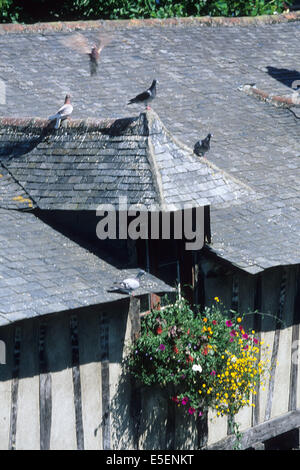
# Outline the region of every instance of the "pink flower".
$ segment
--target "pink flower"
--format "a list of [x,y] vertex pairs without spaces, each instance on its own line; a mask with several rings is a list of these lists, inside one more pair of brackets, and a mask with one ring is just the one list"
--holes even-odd
[[165,350],[165,346],[162,344],[160,344],[159,348],[162,352],[163,351]]
[[212,376],[215,376],[216,375],[216,371],[214,370],[212,370],[211,373]]
[[235,340],[232,338],[231,337],[229,341],[232,342]]
[[244,348],[243,346],[243,350],[247,350],[248,349],[248,345],[247,344]]
[[257,345],[259,342],[257,338],[253,338],[253,342]]
[[236,336],[237,334],[238,333],[234,330],[231,330],[230,335],[232,337]]
[[188,397],[184,397],[182,400],[182,404],[185,405],[186,405],[188,401]]
[[203,414],[202,411],[200,411],[198,415],[200,418]]
[[248,339],[248,334],[245,333],[241,336],[245,339]]
[[226,322],[226,326],[229,327],[233,326],[232,325],[232,324],[231,320],[227,320]]
[[195,413],[196,409],[195,411],[195,408],[190,407],[188,411],[190,413],[188,414],[192,414],[191,415]]

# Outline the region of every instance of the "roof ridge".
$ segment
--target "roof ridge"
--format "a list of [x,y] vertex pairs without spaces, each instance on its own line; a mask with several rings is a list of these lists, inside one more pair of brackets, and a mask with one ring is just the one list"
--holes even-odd
[[213,17],[209,16],[189,17],[179,17],[161,19],[157,18],[120,20],[96,20],[74,21],[49,22],[29,24],[0,24],[0,34],[20,34],[24,33],[65,32],[77,30],[87,30],[103,28],[103,29],[114,30],[127,28],[150,27],[163,27],[170,26],[175,27],[190,26],[194,25],[209,26],[215,27],[220,26],[230,27],[235,26],[254,26],[266,24],[273,24],[300,21],[300,11],[293,11],[280,14],[266,15],[262,15],[254,17],[249,16],[237,17]]
[[[34,117],[23,117],[19,118],[9,117],[0,117],[0,128],[8,127],[15,128],[22,128],[43,129],[50,128],[51,124],[47,118]],[[68,119],[68,128],[81,128],[90,130],[97,129],[107,129],[115,122],[119,119],[125,119],[123,118],[105,118],[101,119],[97,118],[85,118],[81,119]]]
[[189,154],[190,160],[193,162],[197,162],[203,165],[207,166],[211,169],[220,173],[225,178],[229,179],[240,186],[244,187],[247,192],[255,193],[255,190],[245,183],[219,167],[210,161],[206,157],[200,159],[194,155],[193,150],[179,139],[172,134],[164,124],[161,120],[159,116],[151,108],[150,112],[148,109],[145,114],[148,122],[149,132],[150,135],[153,134],[153,121],[154,119],[158,120],[165,134],[180,148]]

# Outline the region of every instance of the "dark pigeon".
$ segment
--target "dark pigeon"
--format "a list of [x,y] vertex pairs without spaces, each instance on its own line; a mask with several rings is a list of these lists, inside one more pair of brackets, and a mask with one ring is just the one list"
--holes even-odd
[[198,156],[203,157],[205,153],[207,153],[210,149],[210,140],[212,136],[213,135],[209,133],[206,138],[197,142],[196,143],[194,147],[194,153]]
[[150,88],[130,100],[127,104],[132,104],[136,103],[140,104],[141,103],[145,104],[146,109],[148,109],[151,107],[148,105],[156,96],[156,88],[157,80],[153,80],[152,84],[151,84]]
[[112,287],[108,290],[114,292],[114,291],[123,293],[128,294],[134,295],[133,292],[140,287],[140,283],[139,279],[145,274],[145,270],[140,270],[134,278],[127,278],[120,282],[115,282],[113,287]]

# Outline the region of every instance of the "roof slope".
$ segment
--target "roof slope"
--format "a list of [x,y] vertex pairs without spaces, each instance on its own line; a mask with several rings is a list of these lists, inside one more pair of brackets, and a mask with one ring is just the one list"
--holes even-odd
[[0,208],[14,209],[25,210],[31,209],[35,206],[33,202],[28,196],[28,195],[18,183],[14,179],[6,169],[0,162]]
[[[105,303],[128,297],[127,295],[108,291],[114,281],[119,281],[133,273],[129,270],[120,270],[89,252],[47,225],[30,213],[0,209],[0,326],[20,320],[46,314]],[[168,285],[148,273],[141,279],[141,287],[136,291],[136,295],[142,295],[151,292],[169,292],[173,290]]]
[[164,210],[180,210],[185,203],[192,207],[236,201],[241,197],[253,195],[253,191],[202,158],[195,156],[191,150],[172,137],[154,112],[147,111],[134,118],[126,118],[114,120],[103,120],[71,121],[68,127],[55,131],[47,127],[48,121],[12,120],[4,119],[0,120],[0,159],[3,165],[28,194],[40,209],[72,209],[96,210],[99,204],[117,204],[120,197],[126,197],[129,205],[133,204],[144,205],[148,209],[154,205]]
[[[39,116],[47,117],[59,107],[67,90],[73,95],[75,118],[124,117],[128,115],[127,100],[145,88],[156,77],[159,81],[157,96],[153,106],[171,133],[191,148],[197,140],[212,132],[213,137],[208,160],[256,190],[256,196],[251,203],[246,200],[241,207],[230,203],[224,213],[212,204],[211,215],[213,250],[242,269],[262,269],[282,263],[300,263],[299,202],[300,157],[299,142],[299,119],[288,110],[275,108],[239,91],[241,85],[256,83],[257,87],[267,92],[285,95],[292,92],[292,81],[300,78],[299,22],[251,26],[249,17],[243,27],[238,18],[227,19],[232,27],[222,27],[222,19],[208,20],[219,24],[218,28],[201,26],[198,19],[186,20],[134,21],[129,28],[126,22],[62,23],[25,26],[17,25],[1,27],[0,42],[1,54],[0,77],[6,84],[7,103],[0,105],[1,115],[14,117]],[[101,72],[92,82],[88,68],[88,59],[80,54],[69,54],[60,41],[75,30],[82,29],[82,33],[89,41],[93,41],[98,29],[110,30],[115,38],[102,52]],[[66,72],[62,82],[61,71],[62,63]],[[274,16],[269,21],[280,20]]]

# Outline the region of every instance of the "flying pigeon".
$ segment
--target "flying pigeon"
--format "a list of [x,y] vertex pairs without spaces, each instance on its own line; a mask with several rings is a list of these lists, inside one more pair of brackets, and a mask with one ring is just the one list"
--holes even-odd
[[60,41],[64,46],[68,47],[77,52],[88,55],[90,60],[90,72],[91,76],[95,75],[97,74],[98,66],[99,61],[101,52],[106,45],[111,41],[111,37],[102,35],[99,36],[97,41],[91,47],[86,38],[80,33],[76,33],[67,38],[65,38]]
[[139,279],[145,274],[145,270],[139,270],[135,278],[127,278],[120,282],[115,282],[113,287],[109,290],[114,291],[118,291],[122,293],[135,295],[133,294],[133,290],[134,291],[140,287],[140,283]]
[[48,120],[52,121],[55,120],[55,124],[54,128],[57,129],[61,126],[60,125],[61,121],[66,119],[72,114],[73,108],[73,107],[70,102],[70,95],[66,95],[64,105],[60,108],[56,114],[49,117]]
[[148,103],[153,100],[156,96],[156,86],[157,80],[153,80],[152,84],[151,84],[150,88],[130,100],[127,104],[140,103],[144,103],[146,108],[146,109],[150,109],[150,106],[148,106]]
[[199,156],[203,157],[205,153],[209,151],[210,149],[210,140],[213,135],[209,133],[206,138],[197,142],[196,143],[194,147],[194,153]]

